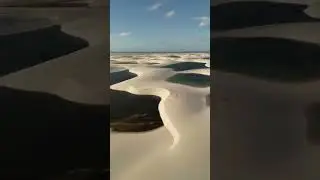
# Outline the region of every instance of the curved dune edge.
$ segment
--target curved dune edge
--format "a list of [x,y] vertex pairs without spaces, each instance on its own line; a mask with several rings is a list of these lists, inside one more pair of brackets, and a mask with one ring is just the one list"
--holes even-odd
[[[138,76],[110,86],[111,89],[123,91],[138,95],[153,95],[161,98],[158,107],[160,116],[163,122],[164,126],[145,133],[111,133],[111,180],[125,180],[130,179],[135,180],[148,179],[159,180],[166,179],[170,180],[183,179],[189,180],[198,179],[204,180],[210,178],[210,134],[209,107],[206,103],[205,98],[210,91],[210,87],[200,88],[169,82],[166,79],[176,74],[183,73],[210,74],[210,69],[195,69],[176,72],[170,68],[160,68],[164,65],[176,63],[183,61],[179,59],[175,61],[164,60],[161,64],[153,65],[139,64],[117,64],[117,67],[123,67]],[[134,143],[136,146],[128,148],[128,144]],[[194,168],[194,162],[198,164]]]
[[233,30],[231,30],[223,32],[214,33],[211,37],[212,38],[223,37],[243,37],[247,38],[254,37],[264,37],[285,38],[300,41],[320,44],[320,39],[317,35],[320,30],[320,23],[316,22],[312,22],[314,23],[286,23],[275,25],[268,25],[256,27],[252,27]]
[[17,72],[8,74],[0,78],[0,85],[30,91],[39,91],[57,95],[65,99],[76,102],[88,104],[109,104],[109,98],[108,87],[109,83],[108,60],[109,55],[106,49],[110,49],[109,40],[109,35],[105,31],[109,27],[105,17],[108,17],[104,8],[91,8],[87,9],[77,8],[60,9],[54,8],[0,8],[0,13],[6,14],[12,16],[24,16],[31,19],[35,17],[49,19],[55,23],[61,25],[62,31],[68,34],[82,38],[89,42],[89,47],[79,50],[67,55],[56,58],[46,62],[21,70]]
[[105,84],[109,84],[109,73],[105,71],[105,68],[109,66],[105,60],[107,57],[104,53],[104,49],[109,46],[103,45],[89,47],[79,51],[77,51],[69,55],[60,57],[22,70],[18,72],[12,73],[0,78],[0,85],[30,91],[39,91],[57,95],[68,100],[81,103],[96,104],[109,104],[109,95],[107,92],[108,88]]
[[140,90],[137,88],[135,88],[132,86],[131,85],[127,91],[133,94],[142,95],[153,95],[157,96],[161,98],[161,100],[159,104],[159,110],[160,116],[162,120],[165,127],[172,136],[173,137],[173,141],[172,144],[169,149],[173,149],[178,143],[180,139],[180,135],[178,131],[174,125],[172,123],[169,116],[166,113],[165,109],[165,105],[164,103],[166,100],[170,95],[170,91],[169,91],[166,89],[159,89],[161,88],[155,89]]
[[313,3],[309,6],[308,7],[304,12],[309,16],[315,18],[319,18],[320,16],[319,10],[320,8],[320,3],[318,2],[314,2],[316,3]]
[[[270,82],[252,77],[245,76],[240,74],[218,71],[214,71],[213,76],[215,77],[214,84],[220,88],[215,90],[214,95],[214,104],[219,104],[214,110],[215,127],[218,128],[213,130],[215,144],[220,146],[216,149],[220,156],[214,158],[217,159],[211,164],[220,168],[212,175],[218,179],[258,179],[312,179],[319,176],[319,171],[316,170],[319,163],[319,147],[313,146],[306,143],[306,121],[303,112],[304,108],[316,101],[320,101],[320,81],[316,80],[312,82],[298,83],[286,83]],[[320,40],[318,35],[320,23],[287,23],[283,24],[271,25],[233,30],[213,34],[210,38],[221,37],[266,37],[285,38],[295,40],[320,44]],[[267,170],[259,165],[267,163],[257,161],[259,156],[277,160],[276,164],[270,165]],[[276,2],[292,2],[296,3],[309,4],[318,0],[272,0]],[[262,148],[264,153],[256,154],[255,159],[257,163],[250,165],[246,164],[255,152],[261,152]],[[310,6],[305,12],[311,16],[317,16],[315,7]],[[255,130],[248,133],[248,130],[258,121],[262,125],[254,128]],[[295,150],[301,151],[291,156],[287,156],[288,152]],[[221,2],[240,1],[238,0],[217,0],[216,3]],[[279,153],[281,149],[291,149],[283,154]],[[275,170],[275,167],[280,167],[282,172]],[[249,144],[248,139],[257,139]],[[231,141],[235,143],[224,144],[223,142],[229,142]],[[293,144],[295,148],[290,147],[289,142]],[[278,131],[282,125],[283,131]]]

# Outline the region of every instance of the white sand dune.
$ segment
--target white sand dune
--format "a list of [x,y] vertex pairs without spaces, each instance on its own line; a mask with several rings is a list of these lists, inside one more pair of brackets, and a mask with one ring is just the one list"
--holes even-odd
[[[61,25],[64,32],[83,38],[89,42],[90,46],[75,52],[17,72],[9,74],[0,78],[0,85],[25,90],[46,92],[58,95],[69,100],[82,103],[97,104],[109,104],[109,98],[108,89],[109,79],[108,64],[109,34],[107,34],[108,24],[104,19],[108,15],[105,10],[99,8],[86,10],[82,9],[59,9],[59,8],[50,10],[43,8],[36,9],[32,8],[18,8],[12,11],[7,9],[1,9],[0,12],[4,11],[17,16],[27,17],[31,19],[38,16],[44,18],[52,19],[55,15],[60,16],[56,22]],[[71,21],[64,21],[68,16],[74,17]],[[81,16],[81,14],[86,15],[88,16]],[[40,26],[35,27],[40,28]]]
[[[122,65],[139,76],[111,86],[111,89],[126,91],[135,94],[142,94],[155,95],[161,97],[159,108],[160,115],[165,126],[149,132],[137,134],[135,133],[124,134],[118,133],[111,133],[111,180],[124,180],[128,179],[137,180],[146,179],[161,180],[165,179],[172,180],[181,179],[192,180],[197,179],[202,180],[210,178],[210,127],[209,108],[206,104],[205,99],[206,95],[210,93],[210,88],[199,88],[167,82],[166,79],[177,73],[171,69],[165,68],[159,68],[158,65],[128,65]],[[209,74],[209,69],[199,69],[180,72],[189,72],[205,74]],[[182,62],[177,60],[175,62]]]
[[[213,102],[215,107],[212,113],[214,117],[214,129],[211,129],[214,139],[212,140],[216,146],[213,147],[215,154],[219,155],[216,160],[211,162],[211,166],[217,167],[212,177],[218,179],[242,179],[281,180],[286,179],[295,180],[310,179],[314,180],[320,178],[320,174],[317,168],[320,162],[319,147],[313,145],[307,141],[307,120],[305,116],[305,109],[313,103],[320,102],[320,81],[316,81],[303,83],[279,83],[267,81],[234,73],[230,73],[219,71],[215,71],[211,73],[215,78],[211,85],[218,88],[213,90]],[[320,40],[319,32],[320,23],[288,23],[245,28],[226,31],[222,32],[212,33],[212,38],[221,37],[267,37],[284,38],[319,44]],[[314,3],[313,9],[307,9],[305,12],[311,16],[316,16],[317,10]],[[309,3],[313,1],[300,1],[280,0],[276,2]]]
[[[109,42],[109,22],[105,20],[108,15],[105,7],[94,7],[92,8],[28,8],[0,8],[0,14],[5,14],[5,17],[13,17],[17,19],[21,19],[19,23],[19,21],[10,26],[5,26],[5,28],[0,31],[1,34],[8,34],[12,33],[28,31],[49,26],[53,24],[57,24],[62,25],[62,30],[67,33],[88,40],[91,45],[99,44],[101,42],[105,43]],[[28,19],[27,23],[24,19]]]
[[[215,138],[212,140],[223,152],[218,151],[219,156],[212,163],[213,166],[218,165],[220,171],[216,172],[213,177],[224,179],[234,179],[238,177],[243,177],[247,179],[315,179],[320,178],[320,174],[315,168],[320,161],[318,147],[307,143],[306,121],[304,114],[305,108],[312,103],[320,101],[320,81],[305,83],[275,83],[248,77],[237,74],[216,71],[212,73],[216,77],[212,85],[219,88],[214,90],[214,102],[217,106],[212,113],[215,120],[213,132]],[[271,158],[278,162],[270,166],[262,167],[263,161],[257,163],[249,164],[253,154],[259,152],[259,158],[267,157]],[[287,155],[295,150],[292,155]],[[259,141],[251,141],[256,138]],[[284,150],[285,154],[281,154]],[[260,176],[264,173],[264,177]]]
[[108,104],[109,102],[108,88],[105,84],[109,84],[109,74],[107,70],[108,66],[107,61],[108,56],[105,50],[109,46],[105,43],[104,45],[94,46],[54,60],[43,63],[0,78],[0,85],[25,90],[45,92],[58,95],[69,100],[82,103],[97,104]]

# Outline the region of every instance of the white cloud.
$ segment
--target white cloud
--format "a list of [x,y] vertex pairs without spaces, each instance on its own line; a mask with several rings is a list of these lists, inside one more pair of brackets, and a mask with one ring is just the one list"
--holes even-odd
[[119,33],[119,36],[123,36],[122,37],[131,35],[133,33],[129,32],[123,32]]
[[173,10],[169,11],[164,15],[167,17],[173,17],[171,16],[175,15],[175,11]]
[[156,3],[154,4],[148,8],[149,11],[153,11],[158,9],[163,5],[160,3]]
[[210,23],[210,17],[203,16],[201,17],[195,17],[192,19],[200,21],[199,26],[200,27],[208,26]]

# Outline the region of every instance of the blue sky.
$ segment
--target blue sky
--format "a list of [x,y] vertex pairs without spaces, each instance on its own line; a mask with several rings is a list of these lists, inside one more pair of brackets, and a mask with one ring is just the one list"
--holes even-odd
[[143,51],[147,52],[152,51],[208,51],[210,48],[210,30],[209,26],[210,16],[210,0],[161,0],[157,1],[151,0],[110,0],[110,19],[111,51],[126,52],[126,51],[133,52]]

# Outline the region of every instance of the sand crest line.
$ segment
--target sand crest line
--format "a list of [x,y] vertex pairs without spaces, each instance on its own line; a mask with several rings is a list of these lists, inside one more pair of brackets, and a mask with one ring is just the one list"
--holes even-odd
[[179,143],[180,139],[180,134],[176,127],[175,127],[167,114],[165,110],[165,103],[166,99],[170,96],[171,92],[169,90],[162,88],[149,88],[139,89],[132,86],[129,86],[127,90],[127,92],[134,94],[141,95],[154,95],[160,97],[161,99],[158,106],[159,113],[165,128],[166,128],[171,135],[173,139],[172,145],[169,148],[169,150],[171,150]]

